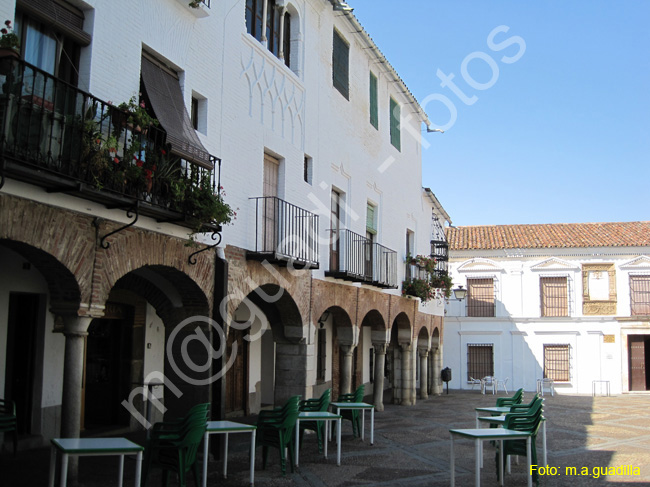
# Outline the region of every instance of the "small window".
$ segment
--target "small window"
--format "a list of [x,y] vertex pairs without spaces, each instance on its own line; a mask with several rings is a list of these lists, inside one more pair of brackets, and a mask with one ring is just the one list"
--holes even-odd
[[567,344],[550,344],[548,345],[544,345],[544,378],[548,378],[554,381],[567,382],[570,380],[570,346]]
[[198,130],[198,112],[199,102],[197,98],[193,97],[192,96],[191,105],[191,121],[192,125],[195,130]]
[[487,376],[494,376],[493,344],[467,344],[467,381],[474,379],[480,379]]
[[366,229],[368,233],[377,234],[377,208],[372,204],[368,202],[367,205],[367,210]]
[[305,182],[311,185],[312,183],[313,164],[313,160],[312,158],[308,156],[304,156],[304,160],[303,177]]
[[567,277],[540,277],[541,297],[541,316],[546,317],[565,317],[569,316],[568,305],[568,292]]
[[631,316],[650,315],[650,275],[630,275],[630,290],[631,312]]
[[333,85],[345,98],[349,100],[349,45],[341,35],[335,30],[333,32],[333,46],[332,63]]
[[391,143],[397,150],[401,150],[401,135],[400,131],[401,115],[401,109],[398,103],[392,98],[390,98],[390,139]]
[[378,95],[377,91],[378,83],[377,77],[370,71],[369,88],[369,109],[370,121],[371,125],[378,129]]
[[493,278],[475,278],[473,279],[467,279],[467,316],[472,317],[495,317],[494,282]]

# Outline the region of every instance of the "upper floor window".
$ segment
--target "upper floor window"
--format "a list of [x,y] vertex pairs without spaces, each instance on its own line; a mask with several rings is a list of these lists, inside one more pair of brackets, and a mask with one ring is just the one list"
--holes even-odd
[[[261,42],[266,42],[267,48],[277,57],[284,60],[285,64],[290,68],[291,24],[291,15],[282,8],[277,6],[275,0],[246,0],[246,20],[247,32]],[[264,17],[266,12],[266,20]]]
[[650,275],[630,275],[630,291],[631,311],[631,315],[635,316],[642,315],[650,315]]
[[540,277],[541,301],[541,316],[546,317],[565,317],[569,316],[568,296],[568,277]]
[[23,2],[25,10],[17,12],[15,23],[15,32],[20,37],[22,54],[24,60],[48,73],[76,86],[79,78],[79,61],[81,48],[90,44],[91,36],[83,30],[84,16],[82,11],[64,1],[59,2],[39,2],[38,9],[30,5],[34,2]]
[[369,111],[370,121],[371,125],[378,129],[378,79],[374,73],[370,72],[369,75]]
[[401,136],[400,129],[401,109],[398,103],[391,97],[390,100],[390,139],[391,143],[397,150],[401,150]]
[[495,312],[494,283],[494,278],[467,278],[467,316],[472,317],[495,317]]
[[349,100],[349,45],[341,35],[335,29],[333,32],[333,46],[332,63],[333,85],[345,98]]

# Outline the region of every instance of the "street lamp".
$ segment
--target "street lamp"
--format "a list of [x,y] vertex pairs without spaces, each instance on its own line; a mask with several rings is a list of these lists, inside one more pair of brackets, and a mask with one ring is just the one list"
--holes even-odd
[[465,298],[467,294],[467,290],[462,287],[464,286],[460,285],[459,286],[459,287],[455,289],[452,290],[454,294],[455,299],[459,300],[459,301],[464,299]]

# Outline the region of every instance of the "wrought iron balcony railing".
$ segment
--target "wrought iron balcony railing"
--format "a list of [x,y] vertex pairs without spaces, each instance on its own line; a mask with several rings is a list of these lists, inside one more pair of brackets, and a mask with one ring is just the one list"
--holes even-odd
[[157,125],[138,126],[132,115],[23,61],[11,58],[1,58],[0,66],[0,188],[8,177],[44,187],[49,192],[64,192],[114,208],[120,208],[199,231],[219,231],[220,225],[205,214],[205,198],[218,202],[220,160],[210,155],[213,167],[218,164],[218,171],[172,156],[165,131]]
[[255,247],[247,252],[247,258],[258,260],[267,260],[274,263],[285,265],[290,262],[294,267],[315,269],[319,267],[318,248],[318,216],[304,209],[276,197],[255,197],[250,199],[254,202],[255,218]]
[[387,288],[397,288],[397,253],[392,250],[350,230],[343,229],[331,236],[330,249],[330,269],[324,275],[352,281],[365,283]]

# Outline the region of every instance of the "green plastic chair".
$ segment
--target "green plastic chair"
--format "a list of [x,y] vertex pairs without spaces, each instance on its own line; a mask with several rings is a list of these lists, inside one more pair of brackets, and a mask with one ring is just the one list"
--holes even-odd
[[[299,412],[324,412],[328,410],[331,399],[331,389],[327,389],[319,398],[314,398],[300,401],[299,408]],[[319,453],[322,453],[323,447],[323,438],[326,442],[325,433],[325,423],[322,421],[300,421],[300,447],[302,444],[302,438],[305,430],[311,430],[317,432]]]
[[536,393],[533,397],[531,401],[527,403],[523,403],[515,404],[510,407],[510,413],[524,413],[528,411],[536,402],[540,397],[540,393]]
[[286,475],[286,451],[289,450],[289,459],[292,473],[294,468],[293,462],[294,434],[296,422],[299,412],[299,408],[300,396],[293,396],[282,407],[269,411],[263,410],[258,417],[256,439],[256,446],[263,446],[263,469],[266,468],[269,447],[279,449],[280,454],[282,475]]
[[197,405],[191,409],[185,417],[179,420],[155,423],[153,427],[145,448],[143,467],[142,487],[146,486],[148,475],[152,468],[159,468],[163,470],[163,485],[168,486],[169,472],[175,472],[178,477],[180,487],[186,487],[186,480],[189,470],[193,471],[195,485],[199,487],[201,479],[197,459],[198,449],[206,429],[209,412],[209,403]]
[[[503,427],[510,430],[524,431],[532,433],[531,444],[531,460],[533,465],[537,464],[536,439],[543,417],[543,398],[537,398],[531,407],[524,413],[510,413],[506,414]],[[509,440],[503,442],[503,458],[505,463],[509,455],[526,456],[526,440]],[[499,468],[499,453],[497,444],[496,464],[497,470],[497,480],[500,481]],[[539,480],[537,472],[533,472],[533,479],[537,484]]]
[[16,409],[14,401],[0,399],[0,433],[12,433],[13,439],[14,456],[16,456],[17,448],[17,424]]
[[[352,421],[353,433],[353,437],[360,436],[361,430],[361,412],[357,410],[340,410],[342,418]],[[363,402],[365,387],[363,384],[356,389],[354,393],[348,393],[339,395],[337,402],[343,402],[358,403]]]
[[497,398],[496,407],[503,407],[510,406],[518,404],[522,402],[524,395],[524,391],[522,387],[515,392],[513,396],[509,397]]

